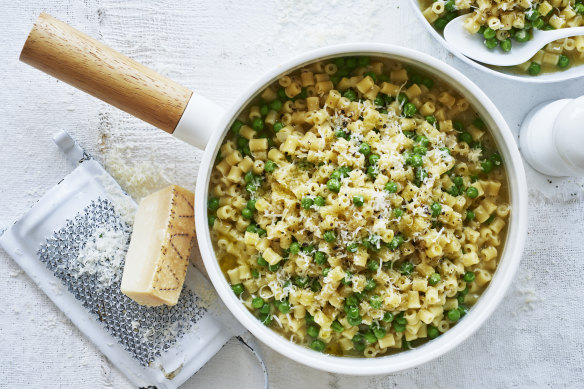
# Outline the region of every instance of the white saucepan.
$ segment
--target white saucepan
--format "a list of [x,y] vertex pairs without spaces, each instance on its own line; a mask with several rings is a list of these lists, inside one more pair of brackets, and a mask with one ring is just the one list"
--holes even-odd
[[[385,44],[359,43],[325,47],[297,56],[261,77],[243,93],[229,109],[224,110],[213,103],[47,15],[43,13],[37,21],[23,48],[21,60],[44,71],[172,134],[204,151],[197,182],[195,208],[195,216],[199,248],[208,274],[222,300],[237,319],[261,341],[283,355],[308,366],[332,372],[356,375],[385,374],[416,366],[442,355],[462,342],[482,325],[501,301],[512,281],[522,254],[527,228],[527,192],[525,175],[520,155],[513,136],[499,111],[484,93],[471,81],[455,69],[429,56],[410,49]],[[350,55],[367,55],[392,59],[417,67],[428,74],[444,80],[468,100],[491,131],[505,163],[509,184],[511,211],[506,242],[498,268],[488,288],[469,312],[457,325],[439,337],[415,349],[377,358],[361,358],[339,357],[323,354],[293,343],[266,327],[248,311],[232,291],[218,264],[209,234],[206,208],[208,187],[213,164],[222,141],[233,121],[261,91],[281,76],[315,61]]]

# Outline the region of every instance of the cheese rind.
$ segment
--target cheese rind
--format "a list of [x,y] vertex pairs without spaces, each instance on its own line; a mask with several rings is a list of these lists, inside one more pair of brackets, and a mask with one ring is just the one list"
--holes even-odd
[[176,304],[183,286],[190,255],[195,239],[194,210],[194,194],[184,188],[174,185],[163,189],[146,197],[141,201],[136,214],[133,231],[125,263],[121,286],[121,291],[131,299],[142,305],[157,306],[164,304],[172,306]]

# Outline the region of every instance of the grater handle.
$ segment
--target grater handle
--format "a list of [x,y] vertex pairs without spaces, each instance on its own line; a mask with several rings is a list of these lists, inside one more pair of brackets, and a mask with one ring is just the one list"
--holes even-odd
[[[47,14],[43,12],[37,20],[25,43],[20,56],[20,60],[141,119],[167,132],[172,134],[181,120],[193,93],[188,89],[129,58]],[[206,137],[208,131],[196,129],[190,139],[198,148],[205,145],[207,138],[191,140],[195,137]],[[203,113],[210,108],[206,106],[193,113],[208,117]],[[181,134],[183,140],[189,140],[188,136]],[[199,124],[195,117],[195,126]],[[216,107],[215,112],[221,110]]]

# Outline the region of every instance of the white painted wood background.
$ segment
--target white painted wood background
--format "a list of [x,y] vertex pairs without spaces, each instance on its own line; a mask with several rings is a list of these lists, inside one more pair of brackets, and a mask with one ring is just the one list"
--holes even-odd
[[[36,17],[43,10],[119,50],[227,107],[256,77],[299,52],[329,44],[359,41],[394,43],[424,51],[458,68],[487,92],[516,133],[524,114],[540,101],[584,95],[584,80],[539,86],[499,80],[469,67],[445,51],[418,23],[408,0],[344,1],[229,1],[47,0],[17,1],[1,0],[0,69],[0,224],[8,226],[72,169],[51,141],[51,134],[60,128],[70,131],[86,149],[103,161],[118,144],[126,145],[134,159],[160,167],[177,183],[193,189],[200,152],[17,61],[20,49]],[[328,374],[297,364],[264,347],[273,388],[320,388],[511,387],[582,387],[584,344],[579,296],[584,286],[583,203],[581,181],[572,181],[549,200],[534,188],[543,180],[532,172],[529,176],[530,192],[530,231],[519,274],[505,301],[484,326],[454,351],[424,366],[389,376],[362,378]],[[0,388],[74,387],[78,388],[131,387],[128,381],[84,338],[4,252],[0,250]],[[261,376],[253,360],[236,344],[230,344],[185,384],[185,388],[259,387]]]

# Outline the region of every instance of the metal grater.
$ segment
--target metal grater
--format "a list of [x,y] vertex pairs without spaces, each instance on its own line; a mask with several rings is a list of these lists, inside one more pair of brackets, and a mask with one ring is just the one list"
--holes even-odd
[[0,236],[0,244],[7,252],[70,319],[135,384],[141,387],[176,388],[202,367],[231,337],[236,336],[252,351],[262,366],[267,387],[267,371],[250,334],[239,336],[245,332],[234,320],[218,298],[209,282],[194,266],[189,265],[184,287],[176,306],[148,307],[139,305],[120,292],[122,264],[116,267],[106,255],[97,255],[101,268],[107,270],[109,276],[104,281],[102,272],[86,272],[79,258],[86,245],[97,245],[100,231],[113,232],[122,242],[118,250],[127,251],[132,228],[116,203],[123,197],[127,204],[136,205],[98,163],[94,161],[63,131],[54,137],[56,144],[64,150],[69,159],[79,163],[78,167],[40,200],[25,216]]

